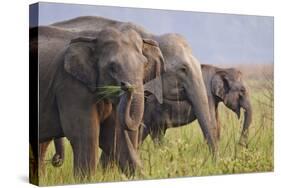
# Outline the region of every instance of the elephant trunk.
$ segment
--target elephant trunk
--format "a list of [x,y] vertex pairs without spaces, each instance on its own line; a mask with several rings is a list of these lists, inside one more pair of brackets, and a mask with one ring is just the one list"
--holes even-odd
[[122,82],[121,84],[121,88],[126,92],[124,94],[121,98],[118,107],[119,117],[121,125],[125,127],[127,129],[131,131],[137,131],[141,122],[143,116],[144,108],[144,93],[142,84],[139,84],[139,88],[137,88],[135,92],[134,90],[129,83],[126,83]]
[[[132,137],[138,138],[137,137],[138,132],[126,131],[124,131],[125,139],[128,151],[129,158],[128,165],[129,168],[127,172],[129,174],[134,174],[134,173],[137,168],[141,169],[142,167],[140,158],[137,151],[136,152],[137,147],[134,145],[138,143],[133,144],[132,141]],[[137,142],[138,142],[138,139],[134,140]],[[125,172],[127,171],[123,169],[124,173]],[[126,167],[126,165],[123,165],[123,167]]]
[[194,85],[196,85],[191,89],[185,88],[186,93],[188,98],[191,103],[195,116],[196,116],[205,139],[206,139],[210,149],[213,154],[216,155],[217,153],[217,144],[215,134],[216,136],[216,125],[212,123],[210,116],[209,107],[207,96],[207,94],[203,81],[197,80]]
[[[118,116],[120,123],[122,133],[125,139],[125,144],[121,146],[121,150],[123,150],[119,152],[127,153],[129,155],[126,157],[122,156],[120,160],[121,164],[121,168],[124,168],[123,171],[129,174],[133,174],[137,168],[141,168],[141,164],[139,156],[137,151],[138,145],[138,130],[140,126],[142,120],[144,109],[144,96],[143,85],[141,84],[137,85],[140,87],[132,89],[132,86],[128,83],[121,83],[121,87],[125,92],[120,99],[118,107]],[[126,167],[130,167],[125,171]]]
[[240,139],[239,144],[243,146],[247,146],[248,136],[249,132],[248,130],[250,125],[252,121],[252,107],[250,101],[248,97],[243,97],[241,104],[240,104],[243,109],[245,110],[244,115],[244,120],[243,127]]

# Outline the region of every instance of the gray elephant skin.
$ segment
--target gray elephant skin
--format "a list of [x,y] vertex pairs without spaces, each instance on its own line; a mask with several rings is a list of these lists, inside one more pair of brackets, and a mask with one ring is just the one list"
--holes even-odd
[[[216,154],[217,147],[216,138],[217,126],[211,119],[209,109],[205,106],[209,106],[207,94],[202,76],[200,64],[197,59],[193,56],[192,51],[185,38],[178,34],[171,33],[158,36],[147,31],[143,28],[133,23],[127,22],[129,23],[106,19],[101,17],[88,16],[84,17],[79,17],[74,19],[53,24],[52,26],[62,28],[71,31],[100,30],[109,26],[119,29],[129,28],[134,30],[142,36],[142,38],[148,38],[157,41],[163,55],[166,66],[166,70],[162,77],[166,79],[163,80],[163,98],[173,101],[189,101],[197,118],[205,138],[212,152]],[[146,92],[162,92],[157,89],[155,90],[155,83],[148,83],[144,86]],[[102,127],[110,127],[105,125]],[[161,97],[159,100],[162,101]],[[112,149],[110,149],[112,153]]]
[[[220,102],[224,103],[227,107],[237,114],[237,117],[240,118],[240,112],[241,108],[244,109],[244,120],[243,127],[239,143],[245,146],[247,145],[248,130],[252,120],[252,108],[248,92],[242,78],[242,74],[239,70],[232,68],[224,69],[209,65],[201,65],[202,72],[206,88],[208,94],[209,108],[212,120],[216,122],[217,128],[217,137],[220,138],[220,127],[218,107]],[[167,129],[186,125],[197,119],[190,103],[185,101],[179,101],[177,102],[169,100],[164,100],[163,104],[161,104],[151,95],[146,99],[144,116],[143,121],[145,125],[140,132],[142,133],[140,141],[142,142],[149,133],[156,144],[157,143],[161,142]],[[164,76],[162,80],[166,80]]]
[[[36,161],[42,163],[47,149],[48,143],[53,139],[58,139],[65,136],[70,142],[73,151],[74,161],[74,175],[77,177],[88,177],[95,173],[98,160],[98,150],[100,137],[108,135],[101,135],[100,124],[111,115],[115,117],[112,127],[118,127],[119,134],[118,141],[114,144],[117,146],[116,157],[123,169],[127,169],[124,165],[132,166],[133,171],[139,162],[136,149],[138,130],[143,116],[144,106],[144,94],[143,83],[160,75],[161,67],[163,63],[163,58],[157,43],[151,39],[147,40],[140,37],[140,35],[133,30],[129,29],[118,30],[114,28],[104,28],[98,31],[72,31],[51,26],[43,26],[30,29],[30,54],[31,62],[37,62],[37,52],[39,59],[39,136],[40,147],[39,152],[36,146],[37,138],[35,137],[30,140],[32,150]],[[120,98],[106,98],[101,100],[96,96],[100,88],[109,85],[114,85],[121,86],[125,93]],[[146,67],[155,67],[153,70]],[[110,135],[115,133],[106,133]],[[58,149],[62,148],[62,144]],[[56,153],[60,155],[63,153]]]

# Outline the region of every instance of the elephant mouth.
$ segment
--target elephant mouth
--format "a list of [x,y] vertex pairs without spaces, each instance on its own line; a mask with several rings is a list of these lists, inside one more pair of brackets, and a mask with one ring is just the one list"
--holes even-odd
[[235,111],[236,114],[238,119],[240,119],[240,107],[238,107]]
[[131,83],[125,82],[121,82],[120,87],[121,87],[121,91],[122,90],[125,92],[133,92],[135,88],[135,86],[130,84]]
[[228,107],[236,114],[238,119],[240,119],[241,113],[241,106],[239,105],[235,107],[234,107],[231,105],[227,105],[227,107]]
[[126,82],[120,82],[120,84],[108,85],[99,86],[97,91],[96,94],[95,94],[98,100],[98,102],[105,101],[103,100],[108,100],[114,104],[118,104],[120,97],[121,96],[126,92],[133,92],[133,91],[135,87]]

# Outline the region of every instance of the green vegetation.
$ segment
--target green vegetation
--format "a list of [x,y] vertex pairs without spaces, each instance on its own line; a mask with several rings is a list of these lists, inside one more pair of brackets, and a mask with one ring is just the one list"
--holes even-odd
[[54,149],[53,144],[50,145],[46,157],[46,171],[44,175],[41,171],[39,181],[40,185],[71,184],[89,182],[119,181],[130,179],[149,179],[164,178],[186,176],[201,176],[222,174],[243,173],[272,171],[274,167],[273,160],[273,144],[274,140],[273,135],[273,65],[265,65],[266,68],[262,67],[260,72],[255,69],[255,73],[260,75],[252,78],[250,70],[254,67],[241,68],[250,91],[253,109],[253,121],[250,127],[249,142],[248,148],[241,147],[238,143],[243,122],[243,116],[238,120],[236,115],[223,105],[219,107],[220,113],[221,131],[221,139],[219,143],[219,156],[216,161],[212,160],[206,143],[204,142],[202,134],[197,122],[181,128],[168,129],[164,142],[161,146],[155,146],[149,137],[140,148],[140,153],[143,164],[143,169],[144,175],[138,175],[132,178],[127,178],[114,166],[103,171],[99,165],[96,174],[91,180],[82,180],[78,181],[73,178],[73,161],[71,148],[67,140],[65,140],[66,148],[66,154],[65,161],[62,167],[58,168],[54,168],[49,161],[52,157],[54,153]]
[[100,101],[104,99],[113,97],[117,97],[123,94],[123,91],[122,91],[120,86],[105,86],[103,87],[99,87],[98,89],[97,96],[99,101]]

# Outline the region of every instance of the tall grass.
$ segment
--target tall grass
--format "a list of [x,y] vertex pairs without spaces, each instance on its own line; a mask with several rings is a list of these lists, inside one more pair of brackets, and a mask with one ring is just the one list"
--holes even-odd
[[150,138],[146,139],[144,143],[140,148],[140,153],[143,164],[143,171],[145,175],[137,175],[131,178],[125,177],[115,165],[103,171],[99,165],[96,174],[89,180],[82,180],[78,181],[73,178],[73,160],[72,151],[69,143],[65,138],[66,152],[65,162],[61,168],[54,168],[48,160],[51,159],[54,153],[54,148],[52,144],[50,146],[46,156],[46,169],[45,174],[41,172],[39,180],[40,185],[70,184],[92,182],[118,181],[132,179],[150,179],[189,176],[200,176],[224,174],[259,172],[272,171],[274,167],[273,160],[273,77],[273,66],[265,68],[271,71],[267,74],[261,71],[256,75],[249,75],[251,69],[242,69],[244,77],[250,90],[250,96],[252,100],[253,112],[253,121],[250,127],[249,142],[248,148],[240,147],[238,143],[243,122],[243,116],[239,121],[235,114],[222,105],[219,106],[221,127],[221,139],[219,143],[219,158],[215,161],[211,159],[207,144],[204,141],[201,131],[197,122],[191,124],[180,128],[168,129],[165,137],[164,142],[161,146],[155,146]]

